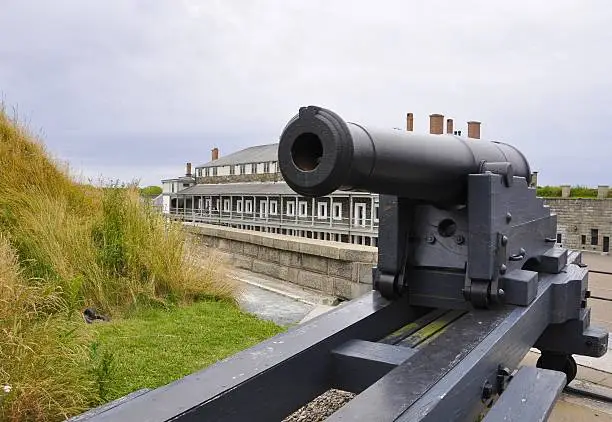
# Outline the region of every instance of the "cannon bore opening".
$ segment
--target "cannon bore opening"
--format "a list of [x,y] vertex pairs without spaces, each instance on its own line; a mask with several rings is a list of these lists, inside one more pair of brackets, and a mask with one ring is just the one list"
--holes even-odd
[[319,137],[312,133],[303,133],[296,138],[291,148],[292,159],[296,167],[303,171],[313,171],[318,167],[323,153],[323,146]]

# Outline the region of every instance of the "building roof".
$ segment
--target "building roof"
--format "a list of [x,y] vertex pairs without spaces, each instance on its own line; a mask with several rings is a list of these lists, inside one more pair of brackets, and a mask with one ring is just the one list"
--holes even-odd
[[251,182],[247,183],[235,183],[213,184],[198,184],[180,191],[180,195],[215,195],[219,194],[228,195],[295,195],[296,193],[284,182]]
[[196,168],[214,167],[219,166],[234,165],[251,163],[270,162],[278,160],[278,143],[262,145],[247,148],[233,153],[215,160],[196,166]]
[[[291,189],[285,182],[250,182],[246,183],[203,184],[198,184],[182,190],[172,195],[222,195],[227,196],[231,195],[235,196],[244,195],[266,196],[267,195],[273,196],[280,195],[296,195],[296,192]],[[369,196],[373,194],[365,192],[350,192],[336,191],[331,194],[337,196],[345,196],[349,195],[360,196]]]

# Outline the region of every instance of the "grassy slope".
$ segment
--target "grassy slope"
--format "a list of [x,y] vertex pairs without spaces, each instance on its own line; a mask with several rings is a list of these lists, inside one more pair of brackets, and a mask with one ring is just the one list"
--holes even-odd
[[127,319],[96,324],[94,328],[98,335],[98,340],[107,350],[114,350],[108,399],[114,399],[141,388],[155,388],[201,369],[217,361],[281,332],[281,328],[270,322],[265,322],[243,312],[227,302],[206,300],[187,306],[179,306],[169,310],[157,309],[146,309]]
[[[94,187],[77,183],[48,156],[43,145],[0,110],[0,386],[11,386],[9,394],[0,389],[0,421],[59,421],[134,389],[163,384],[275,333],[278,328],[239,312],[234,303],[236,286],[227,276],[225,266],[212,256],[202,260],[191,256],[191,248],[180,225],[168,223],[157,213],[142,205],[136,189]],[[79,315],[84,306],[92,305],[115,317],[130,316],[103,326],[87,326]],[[118,363],[116,372],[112,373],[113,363]],[[185,342],[176,342],[177,335]],[[163,308],[174,309],[164,313]]]

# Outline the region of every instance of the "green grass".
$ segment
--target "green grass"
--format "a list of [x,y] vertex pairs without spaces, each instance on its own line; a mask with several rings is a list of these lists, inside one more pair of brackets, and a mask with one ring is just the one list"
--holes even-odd
[[111,400],[122,396],[141,388],[155,388],[204,368],[217,361],[260,342],[284,330],[272,322],[260,320],[253,316],[243,312],[230,303],[223,301],[206,300],[186,306],[178,306],[167,309],[145,309],[126,319],[92,325],[100,348],[112,354],[112,362],[107,381],[108,395],[104,398]]
[[[0,422],[54,422],[63,420],[110,399],[118,381],[111,380],[115,347],[109,338],[91,339],[92,331],[78,316],[84,308],[92,306],[117,320],[149,308],[168,308],[188,305],[203,299],[223,301],[226,312],[218,311],[216,315],[222,326],[231,315],[239,289],[228,275],[227,267],[221,256],[197,254],[198,245],[188,238],[179,223],[171,223],[142,199],[135,183],[129,185],[109,184],[94,185],[77,180],[67,169],[48,154],[41,140],[34,136],[14,118],[9,117],[0,102],[0,385],[10,385],[9,394],[0,389]],[[171,342],[161,343],[149,362],[155,372],[173,358]],[[215,351],[226,341],[236,350],[247,345],[231,338],[217,339],[218,344],[207,345],[206,338],[194,337],[193,342],[201,342],[203,350]],[[160,333],[154,325],[145,324],[141,327],[134,326],[135,333]],[[137,342],[123,357],[141,356]],[[211,363],[216,353],[204,353]],[[185,317],[182,321],[185,326],[192,324]]]

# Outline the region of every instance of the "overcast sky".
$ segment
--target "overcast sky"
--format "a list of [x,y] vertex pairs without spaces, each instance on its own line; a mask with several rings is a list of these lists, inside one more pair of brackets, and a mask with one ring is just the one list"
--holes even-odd
[[501,1],[481,0],[376,1],[206,0],[0,0],[0,90],[8,106],[17,108],[32,130],[42,135],[49,150],[85,176],[128,180],[139,178],[142,185],[160,184],[160,179],[181,175],[188,160],[196,164],[209,161],[211,148],[219,146],[222,156],[252,145],[276,142],[284,125],[303,104],[327,106],[349,120],[382,127],[405,127],[406,112],[415,113],[415,131],[428,131],[428,114],[440,113],[453,118],[460,130],[467,120],[482,120],[482,137],[505,141],[520,148],[540,175],[540,184],[612,184],[609,168],[612,145],[612,4],[609,0]]

